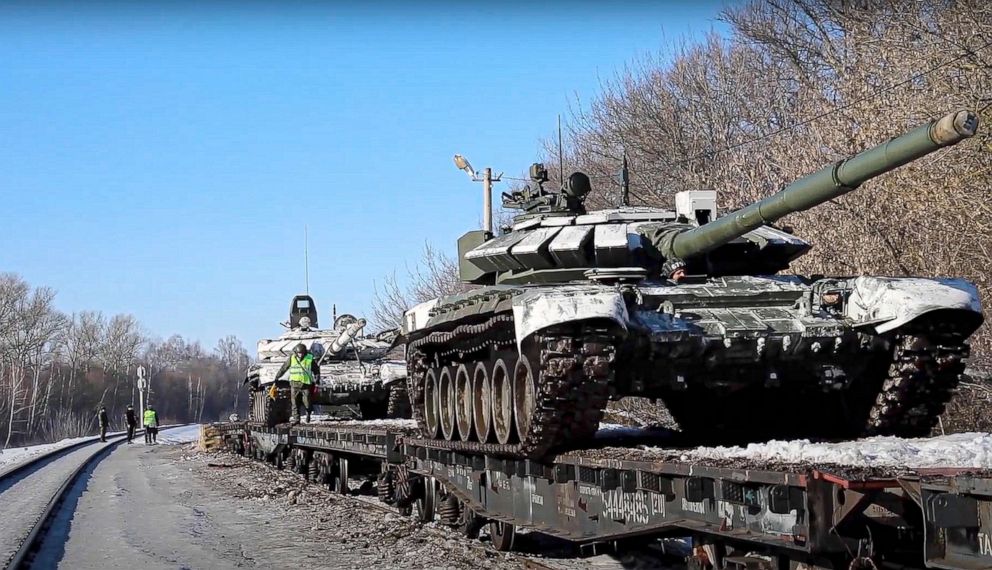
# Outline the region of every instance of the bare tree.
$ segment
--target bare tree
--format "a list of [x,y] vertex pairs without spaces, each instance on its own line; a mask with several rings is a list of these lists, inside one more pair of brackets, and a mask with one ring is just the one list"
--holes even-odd
[[387,277],[380,283],[374,283],[373,312],[371,320],[373,328],[385,330],[401,327],[404,312],[417,304],[433,299],[469,290],[471,286],[460,281],[457,261],[430,244],[425,244],[419,263],[415,268],[407,268],[406,279],[401,281],[395,272]]

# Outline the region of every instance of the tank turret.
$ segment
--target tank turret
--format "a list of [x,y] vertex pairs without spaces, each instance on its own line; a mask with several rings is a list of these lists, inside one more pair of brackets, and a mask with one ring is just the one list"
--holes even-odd
[[329,346],[326,354],[331,355],[341,352],[355,337],[364,327],[366,323],[365,319],[360,319],[347,325],[337,338],[334,339]]
[[509,230],[496,237],[484,231],[469,232],[459,240],[460,271],[463,282],[512,285],[612,279],[634,281],[660,273],[667,278],[679,269],[691,274],[716,276],[735,275],[767,275],[788,269],[790,262],[810,249],[809,243],[769,225],[790,213],[806,210],[854,190],[864,182],[935,151],[975,135],[978,123],[977,114],[960,110],[799,179],[772,196],[717,218],[714,191],[700,190],[678,193],[674,210],[633,206],[587,213],[584,202],[591,189],[588,176],[574,172],[559,189],[548,189],[548,174],[541,164],[532,165],[527,187],[503,195],[503,208],[521,210]]

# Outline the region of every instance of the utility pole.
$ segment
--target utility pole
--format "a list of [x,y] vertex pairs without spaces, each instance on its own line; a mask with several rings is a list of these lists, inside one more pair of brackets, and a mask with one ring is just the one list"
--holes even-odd
[[492,233],[492,184],[501,180],[502,172],[494,176],[490,167],[485,168],[483,172],[483,176],[480,178],[467,160],[462,155],[456,154],[453,159],[456,167],[466,172],[474,182],[483,182],[483,229],[487,232]]
[[488,232],[492,233],[492,170],[489,166],[484,169],[483,184],[483,190],[484,194],[483,199],[483,229]]

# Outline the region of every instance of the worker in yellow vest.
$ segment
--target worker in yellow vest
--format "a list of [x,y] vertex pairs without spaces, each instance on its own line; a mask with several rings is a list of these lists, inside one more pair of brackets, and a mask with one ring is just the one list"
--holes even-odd
[[291,390],[291,423],[299,423],[299,400],[301,396],[306,414],[306,422],[310,423],[312,408],[310,396],[311,387],[319,382],[320,369],[316,360],[304,344],[300,343],[296,345],[293,353],[276,374],[276,379],[281,378],[288,370]]
[[151,405],[148,405],[143,414],[143,425],[145,429],[145,444],[151,444],[157,441],[158,421],[157,413]]

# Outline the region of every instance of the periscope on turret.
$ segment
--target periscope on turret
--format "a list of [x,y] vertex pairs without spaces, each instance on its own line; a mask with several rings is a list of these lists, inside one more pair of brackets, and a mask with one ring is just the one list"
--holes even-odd
[[396,331],[388,331],[379,335],[362,335],[367,321],[346,314],[335,317],[332,328],[318,329],[318,316],[315,301],[308,295],[297,295],[291,302],[289,319],[284,325],[288,330],[277,338],[258,340],[257,362],[249,368],[245,382],[252,392],[252,407],[249,420],[273,426],[289,420],[290,410],[288,377],[276,378],[276,374],[298,344],[303,343],[319,362],[321,373],[311,400],[314,404],[325,410],[344,406],[357,408],[363,420],[409,416],[409,401],[406,394],[405,362],[390,358]]
[[407,311],[401,340],[407,343],[408,387],[414,415],[426,437],[458,440],[485,451],[538,457],[593,435],[609,398],[643,396],[662,400],[687,435],[702,442],[737,443],[775,438],[842,439],[866,434],[927,435],[959,380],[968,354],[967,339],[984,321],[975,285],[956,278],[814,277],[782,274],[811,244],[771,225],[789,213],[805,210],[852,191],[867,180],[973,136],[979,124],[975,113],[959,110],[793,182],[771,197],[718,217],[715,191],[679,192],[674,210],[640,207],[587,212],[584,201],[592,186],[584,173],[571,174],[559,190],[550,190],[546,169],[534,164],[527,188],[502,195],[504,207],[522,211],[503,235],[471,230],[458,241],[461,279],[479,287],[467,293],[428,301]]

